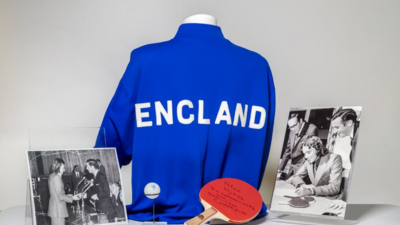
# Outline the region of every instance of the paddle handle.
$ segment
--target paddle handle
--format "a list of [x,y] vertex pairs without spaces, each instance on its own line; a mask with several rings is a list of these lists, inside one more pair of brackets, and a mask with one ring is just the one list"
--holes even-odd
[[184,223],[186,225],[201,225],[206,223],[213,219],[218,218],[220,218],[216,215],[218,215],[218,211],[215,208],[211,207],[207,209],[204,212],[197,216],[189,220]]
[[292,196],[284,195],[283,197],[289,198],[293,198],[291,199],[296,198],[301,198],[308,197],[308,195]]
[[281,205],[289,205],[291,204],[287,201],[279,201],[278,204]]
[[291,196],[285,195],[282,197],[291,198],[297,198],[295,196]]

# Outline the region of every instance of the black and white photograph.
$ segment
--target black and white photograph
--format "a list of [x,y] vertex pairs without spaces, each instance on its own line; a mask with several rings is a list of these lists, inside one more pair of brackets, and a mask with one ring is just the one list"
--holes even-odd
[[126,210],[124,204],[121,174],[115,148],[94,148],[92,149],[72,149],[37,151],[27,151],[28,166],[31,183],[31,193],[34,225],[70,225],[93,224],[118,224],[127,222]]
[[326,216],[333,216],[344,218],[355,159],[356,147],[361,115],[362,107],[326,107],[316,108],[309,107],[305,108],[291,108],[288,119],[286,132],[283,145],[270,209],[274,211]]

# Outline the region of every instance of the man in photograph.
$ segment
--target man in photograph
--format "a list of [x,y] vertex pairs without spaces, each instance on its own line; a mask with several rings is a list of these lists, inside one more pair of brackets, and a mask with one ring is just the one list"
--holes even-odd
[[292,114],[288,122],[288,126],[290,130],[289,138],[288,139],[285,150],[279,165],[277,178],[280,179],[282,174],[286,167],[289,160],[291,160],[291,165],[290,163],[289,171],[286,176],[286,180],[288,178],[297,172],[299,168],[303,165],[304,161],[304,157],[303,153],[301,149],[301,143],[307,139],[313,136],[318,136],[318,128],[313,124],[303,121],[303,119],[299,119],[297,114]]
[[104,166],[101,164],[101,160],[100,159],[96,159],[96,161],[99,166],[99,170],[107,177],[106,171]]
[[111,198],[113,205],[116,211],[116,217],[121,219],[125,217],[125,207],[122,200],[121,195],[122,197],[121,191],[121,187],[119,183],[114,183],[110,185],[111,193],[112,193]]
[[106,214],[108,221],[112,222],[115,220],[116,214],[115,209],[112,203],[110,195],[111,194],[110,189],[109,183],[106,177],[99,169],[99,165],[95,159],[88,159],[86,162],[86,168],[94,177],[92,190],[91,192],[91,196],[86,196],[96,202],[96,208],[100,210],[101,212]]
[[342,174],[343,178],[342,183],[342,187],[340,199],[347,202],[347,195],[349,183],[349,178],[352,165],[354,157],[357,140],[358,133],[357,127],[358,129],[357,115],[355,111],[350,108],[345,109],[340,109],[336,112],[334,114],[331,120],[331,130],[332,134],[331,141],[331,151],[336,154],[340,155],[342,158],[343,166],[343,170]]
[[79,192],[78,187],[79,182],[82,180],[83,176],[79,169],[79,166],[77,165],[75,165],[71,174],[71,180],[72,188],[74,192],[75,194],[75,192]]
[[[320,196],[326,196],[335,199],[339,197],[342,177],[342,160],[340,156],[336,154],[328,152],[328,151],[324,146],[320,138],[315,136],[306,140],[302,145],[302,149],[306,161],[293,177],[286,181],[293,185],[297,188],[295,192],[300,196],[309,196],[313,195]],[[304,179],[308,177],[312,183],[310,185],[306,185]]]

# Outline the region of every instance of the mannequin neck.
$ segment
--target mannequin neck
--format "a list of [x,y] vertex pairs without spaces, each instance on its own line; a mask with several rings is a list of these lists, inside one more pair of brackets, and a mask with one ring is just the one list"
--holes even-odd
[[202,14],[196,14],[198,15],[194,15],[187,18],[183,21],[183,24],[188,23],[198,23],[202,24],[217,25],[217,21],[216,18],[210,15]]

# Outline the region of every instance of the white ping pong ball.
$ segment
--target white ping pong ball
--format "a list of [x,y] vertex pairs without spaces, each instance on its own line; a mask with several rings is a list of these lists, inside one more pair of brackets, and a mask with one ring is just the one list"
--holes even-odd
[[154,199],[158,197],[161,191],[159,185],[153,182],[151,182],[147,184],[144,189],[144,192],[146,196],[147,197],[151,199]]

